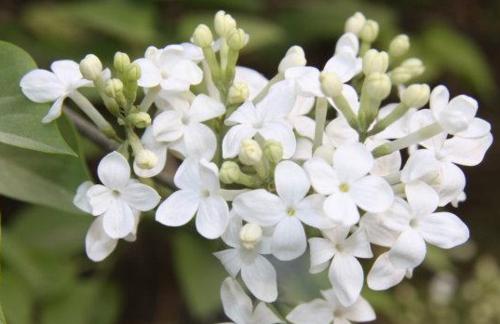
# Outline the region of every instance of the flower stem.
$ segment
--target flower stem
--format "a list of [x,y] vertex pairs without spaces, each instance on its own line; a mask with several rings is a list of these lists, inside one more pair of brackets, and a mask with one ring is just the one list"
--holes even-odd
[[262,100],[267,94],[272,85],[282,80],[283,80],[284,76],[283,73],[278,73],[273,77],[261,91],[253,100],[253,103],[256,104]]
[[147,112],[156,99],[156,98],[162,88],[159,86],[157,86],[150,89],[149,90],[141,102],[139,106],[140,111]]
[[387,128],[390,125],[401,118],[408,110],[410,107],[401,102],[395,107],[393,111],[383,118],[377,122],[374,126],[368,133],[369,136],[375,135],[381,132]]
[[328,104],[326,98],[317,98],[316,102],[315,111],[315,123],[316,123],[313,146],[313,153],[322,143],[323,139],[323,135],[326,122]]

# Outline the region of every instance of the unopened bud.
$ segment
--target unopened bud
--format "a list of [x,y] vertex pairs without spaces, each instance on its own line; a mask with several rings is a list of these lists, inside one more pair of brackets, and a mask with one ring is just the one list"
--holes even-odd
[[345,32],[349,32],[359,36],[360,33],[362,29],[365,24],[366,20],[365,16],[361,13],[360,12],[356,12],[356,13],[347,19],[345,25]]
[[150,169],[154,168],[157,164],[158,162],[158,158],[155,153],[149,150],[144,149],[140,151],[139,151],[137,155],[135,157],[135,161],[138,166],[143,169]]
[[82,75],[85,79],[90,80],[95,80],[100,77],[102,73],[103,67],[101,62],[97,56],[93,54],[88,54],[80,63],[79,68]]
[[412,75],[409,70],[402,67],[397,67],[390,72],[390,76],[392,83],[396,85],[400,85],[405,83],[409,81],[412,77]]
[[239,159],[242,164],[251,166],[255,165],[261,161],[263,153],[261,148],[259,144],[255,140],[251,139],[244,139],[241,143],[239,155]]
[[414,108],[419,108],[424,106],[428,102],[430,94],[430,87],[426,84],[413,84],[408,87],[402,91],[400,96],[401,100],[406,106]]
[[264,145],[264,149],[263,151],[266,158],[271,162],[275,164],[279,163],[283,158],[283,147],[281,143],[277,141],[273,140],[266,140]]
[[123,84],[121,80],[116,78],[112,78],[114,79],[111,79],[106,82],[105,91],[106,95],[110,96],[108,97],[116,98],[118,94],[122,92],[123,90]]
[[232,16],[228,14],[221,10],[216,13],[214,20],[214,27],[217,34],[221,37],[228,37],[230,32],[236,29],[236,22]]
[[299,46],[295,45],[295,46],[290,47],[286,53],[286,54],[280,62],[278,69],[279,73],[283,73],[289,68],[296,67],[305,66],[306,62],[305,54],[303,49]]
[[387,53],[383,51],[378,51],[374,49],[369,49],[365,54],[362,62],[364,75],[368,75],[372,73],[386,73],[389,63],[389,57]]
[[420,59],[416,58],[410,58],[401,63],[401,67],[407,70],[412,76],[412,77],[416,77],[420,75],[425,71],[425,67]]
[[125,77],[127,81],[134,82],[140,79],[141,75],[141,69],[138,63],[132,63],[127,70],[126,73]]
[[262,228],[258,225],[253,223],[246,223],[241,229],[239,234],[240,240],[243,246],[247,249],[252,249],[260,242],[262,238],[263,232]]
[[410,41],[408,36],[404,34],[403,34],[396,36],[391,42],[389,46],[389,54],[394,57],[400,57],[407,53],[410,47]]
[[334,72],[323,72],[320,74],[320,78],[321,88],[323,92],[326,96],[334,98],[342,94],[343,84]]
[[367,20],[363,26],[359,34],[359,37],[365,42],[370,43],[374,42],[378,35],[379,31],[379,25],[376,21],[372,20]]
[[114,57],[114,61],[113,63],[114,67],[117,72],[123,73],[128,69],[131,62],[129,57],[126,53],[120,52],[116,52]]
[[145,112],[135,112],[137,113],[132,113],[127,116],[128,121],[135,127],[140,129],[145,128],[151,125],[151,118],[149,114]]
[[246,83],[240,82],[235,82],[230,88],[228,92],[228,103],[233,105],[242,103],[249,98],[249,88]]
[[212,33],[210,29],[207,25],[203,24],[199,24],[196,28],[193,34],[192,39],[193,43],[197,45],[198,46],[203,48],[212,46],[213,41],[213,37]]
[[229,35],[227,41],[229,47],[234,50],[237,51],[241,50],[248,42],[249,38],[249,36],[243,29],[239,28],[238,29],[234,29]]
[[227,184],[231,184],[237,182],[240,176],[241,172],[240,168],[239,168],[238,164],[232,161],[225,161],[222,165],[219,172],[219,178],[222,183]]
[[368,96],[376,100],[382,100],[389,96],[391,89],[391,81],[387,74],[381,73],[372,73],[366,77],[365,81],[365,85],[364,87],[367,92]]

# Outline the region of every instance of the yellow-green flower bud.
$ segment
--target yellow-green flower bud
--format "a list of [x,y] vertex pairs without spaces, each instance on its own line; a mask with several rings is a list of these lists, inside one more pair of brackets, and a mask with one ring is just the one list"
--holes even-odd
[[237,51],[241,50],[247,44],[249,39],[249,36],[243,29],[239,28],[238,29],[234,29],[229,35],[227,41],[229,47],[234,50]]
[[213,41],[213,37],[212,33],[210,29],[207,25],[203,24],[199,24],[196,28],[193,34],[192,39],[193,43],[197,45],[198,46],[203,48],[212,46]]
[[290,47],[286,53],[286,54],[280,62],[278,69],[279,73],[283,73],[289,68],[294,67],[305,66],[306,62],[305,54],[303,49],[299,46],[295,45],[295,46]]
[[124,73],[129,67],[131,63],[129,56],[125,53],[121,52],[116,52],[114,57],[114,61],[113,64],[116,71],[120,73]]
[[123,89],[123,83],[120,79],[114,78],[107,81],[105,87],[105,92],[109,97],[116,98],[119,93],[122,93]]
[[360,39],[365,42],[370,43],[374,42],[378,36],[379,30],[379,25],[376,21],[372,20],[367,20],[363,26],[359,34]]
[[408,51],[410,47],[410,41],[408,36],[404,34],[403,34],[396,36],[391,42],[389,46],[389,54],[394,57],[400,57],[406,54]]
[[282,160],[283,158],[283,147],[281,143],[277,141],[273,140],[266,140],[264,145],[264,149],[263,151],[266,158],[272,163],[276,164]]
[[132,113],[127,116],[128,121],[135,127],[140,129],[145,128],[151,125],[151,118],[149,114],[145,112],[134,112],[136,113]]
[[365,16],[361,13],[360,12],[356,12],[355,14],[347,19],[345,25],[345,32],[349,32],[355,34],[355,35],[359,35],[366,21],[366,20]]
[[259,144],[255,140],[251,139],[244,139],[241,143],[239,155],[239,159],[242,164],[251,166],[259,163],[262,159],[263,153],[261,148]]
[[425,71],[425,67],[420,59],[416,58],[410,58],[406,60],[401,64],[401,67],[407,70],[412,76],[412,77],[416,77],[420,75]]
[[230,88],[228,92],[228,97],[227,99],[229,104],[233,105],[242,103],[249,98],[249,88],[246,83],[240,82],[235,82]]
[[140,168],[145,169],[151,169],[155,167],[156,166],[158,162],[158,158],[155,153],[149,150],[143,149],[137,153],[135,157],[135,161]]
[[216,32],[220,37],[224,37],[224,38],[228,37],[231,32],[235,29],[236,29],[236,22],[232,16],[228,14],[221,10],[216,13],[214,20],[214,27]]
[[127,81],[132,82],[138,81],[140,79],[141,75],[141,69],[138,63],[131,63],[128,69],[127,69],[125,77]]
[[258,225],[253,223],[246,223],[240,230],[239,236],[242,244],[246,249],[252,249],[261,241],[263,233],[262,227]]
[[389,96],[391,89],[391,81],[387,74],[383,73],[372,73],[366,77],[364,85],[364,89],[366,90],[368,96],[376,100],[382,100]]
[[227,184],[231,184],[237,182],[240,176],[241,172],[240,168],[239,168],[238,164],[232,161],[225,161],[222,165],[219,172],[219,178],[222,183]]
[[430,87],[426,84],[413,84],[408,87],[401,92],[400,96],[401,100],[406,106],[414,108],[418,108],[422,107],[429,101],[430,91]]
[[101,62],[97,56],[93,54],[88,54],[90,55],[86,55],[84,59],[80,62],[79,68],[82,75],[85,79],[94,81],[95,80],[100,77],[102,73],[103,67]]
[[412,77],[412,75],[409,70],[402,67],[397,67],[390,72],[390,76],[392,83],[396,85],[400,85],[405,83],[409,81]]
[[323,92],[326,96],[334,98],[342,94],[343,84],[334,72],[323,72],[320,74],[320,78],[321,88]]
[[364,54],[362,63],[363,67],[363,72],[366,76],[372,73],[386,73],[389,63],[389,57],[387,53],[383,51],[378,51],[374,49],[370,49]]

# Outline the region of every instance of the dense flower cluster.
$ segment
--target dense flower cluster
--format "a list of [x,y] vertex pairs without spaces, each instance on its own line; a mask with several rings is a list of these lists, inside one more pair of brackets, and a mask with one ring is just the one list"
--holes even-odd
[[[276,75],[270,81],[256,71],[236,64],[240,50],[247,44],[249,37],[231,16],[221,11],[216,14],[214,24],[217,40],[206,25],[197,26],[190,43],[147,49],[144,57],[132,62],[125,53],[117,53],[112,70],[104,69],[98,57],[89,54],[80,64],[70,61],[54,61],[51,71],[34,70],[21,80],[22,91],[33,101],[54,103],[43,122],[50,122],[61,115],[63,101],[68,97],[91,119],[102,132],[119,143],[119,148],[102,159],[97,170],[101,184],[82,183],[74,200],[76,206],[96,217],[86,236],[86,252],[93,261],[101,261],[113,251],[119,239],[134,240],[141,213],[156,209],[156,220],[165,226],[183,226],[193,219],[198,233],[208,239],[221,238],[228,248],[215,254],[230,275],[222,284],[221,295],[226,315],[236,323],[279,323],[284,321],[265,304],[275,302],[279,296],[276,271],[269,258],[285,262],[298,258],[309,249],[311,274],[327,271],[331,286],[321,293],[322,297],[297,306],[285,318],[296,324],[367,322],[375,319],[375,312],[360,294],[366,280],[361,262],[375,258],[366,277],[367,286],[374,290],[385,290],[399,283],[424,261],[428,244],[449,250],[469,239],[468,227],[455,215],[442,208],[465,200],[466,177],[459,166],[473,166],[480,163],[492,142],[489,123],[475,116],[479,105],[472,97],[461,95],[451,98],[447,88],[440,85],[431,90],[427,84],[412,84],[411,80],[423,73],[425,67],[418,58],[404,58],[410,45],[406,34],[395,37],[386,52],[371,48],[378,35],[378,24],[358,13],[349,18],[332,56],[322,69],[306,65],[305,53],[299,45],[291,47],[281,61]],[[150,179],[162,173],[169,158],[182,159],[173,179],[175,188],[161,200]],[[78,90],[93,85],[116,122],[112,125]],[[250,298],[237,280],[239,276],[247,289],[259,302],[254,309]],[[386,248],[384,253],[373,255],[372,244]],[[135,104],[137,93],[142,87],[145,97],[139,104]],[[136,178],[131,178],[130,153]]]

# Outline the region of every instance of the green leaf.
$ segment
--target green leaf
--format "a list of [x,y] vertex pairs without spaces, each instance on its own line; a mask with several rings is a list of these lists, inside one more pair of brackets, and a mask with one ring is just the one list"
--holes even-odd
[[23,95],[19,84],[20,80],[25,73],[36,68],[36,64],[30,56],[20,48],[12,44],[0,41],[0,72],[2,77],[0,79],[0,142],[6,144],[42,152],[75,155],[75,154],[63,139],[55,123],[47,124],[42,124],[41,121],[49,108],[49,104],[37,104],[30,101]]
[[[83,160],[74,156],[64,155],[56,155],[27,150],[4,144],[0,144],[0,194],[16,199],[74,213],[80,211],[71,203],[78,186],[89,178],[87,169]],[[72,125],[64,118],[59,118],[59,124],[67,141],[75,151],[80,151],[76,133]]]
[[6,270],[4,273],[5,280],[0,290],[0,299],[4,308],[5,316],[9,324],[32,324],[33,310],[33,304],[34,298],[31,294],[29,287],[20,275],[14,271],[10,271]]

